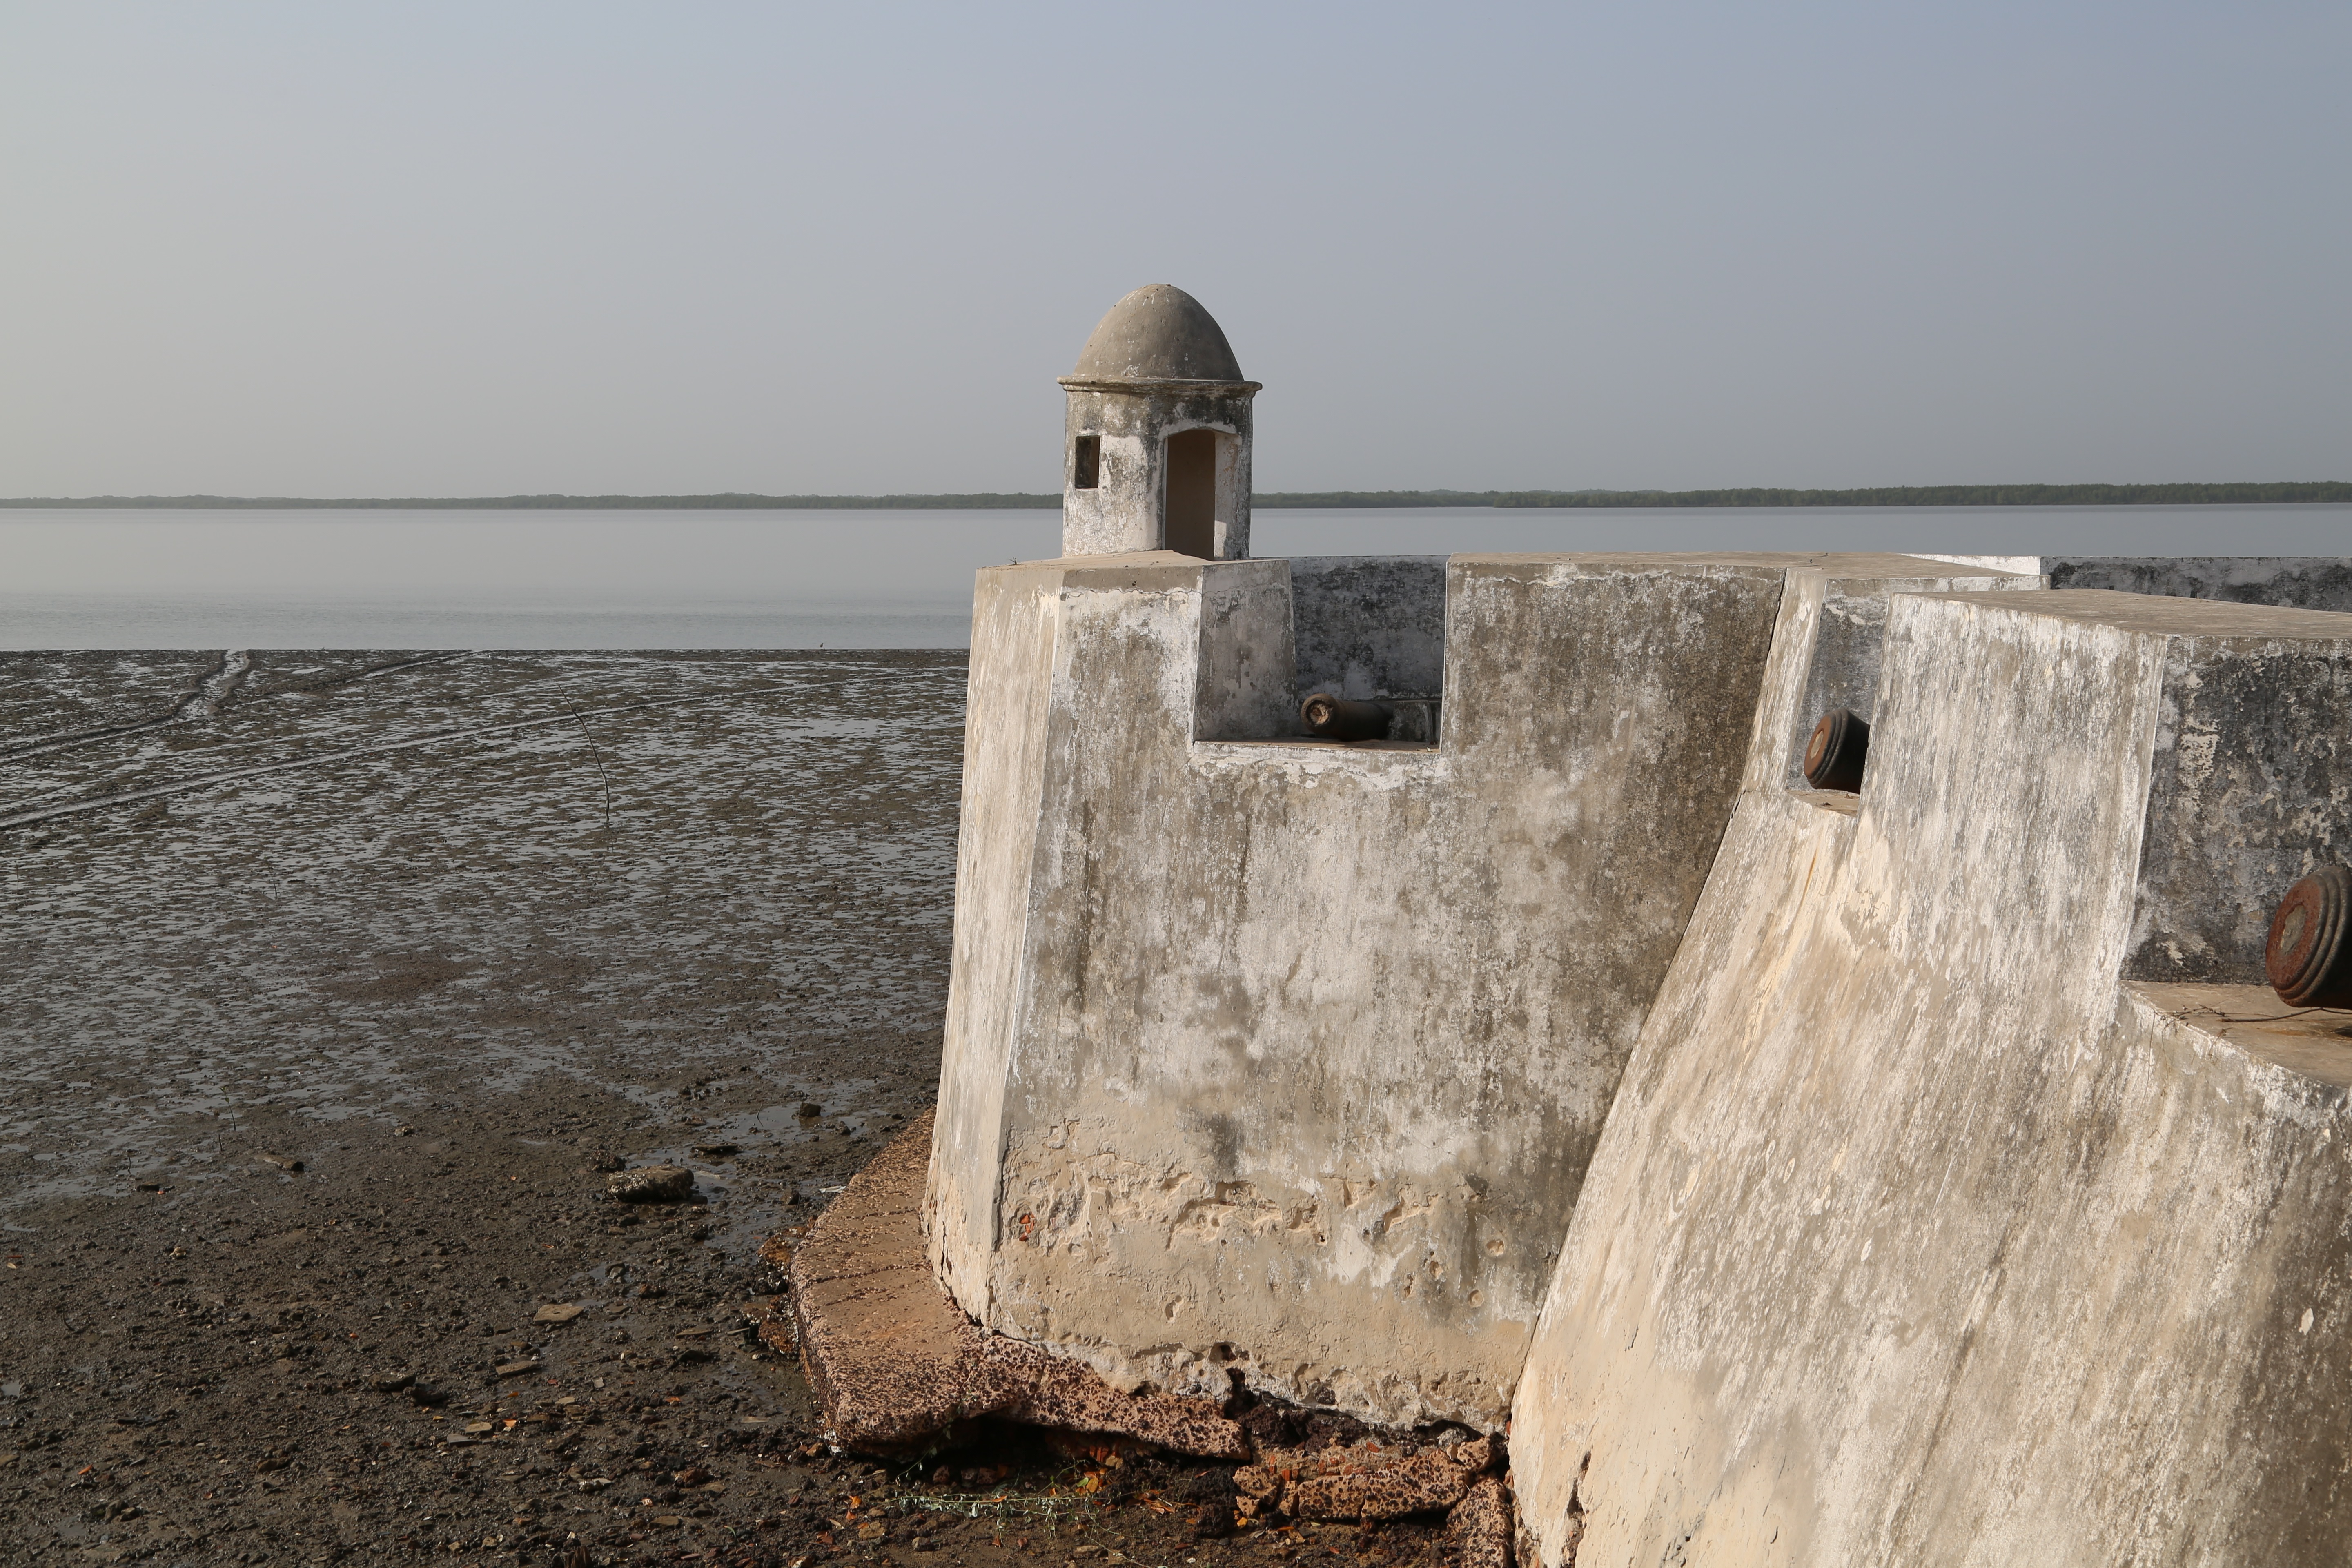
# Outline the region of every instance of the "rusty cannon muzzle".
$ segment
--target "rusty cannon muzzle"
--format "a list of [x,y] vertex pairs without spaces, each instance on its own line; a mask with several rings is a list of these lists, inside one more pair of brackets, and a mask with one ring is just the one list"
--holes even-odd
[[2347,940],[2347,915],[2352,915],[2352,870],[2330,864],[2294,883],[2279,902],[2271,922],[2265,951],[2265,976],[2282,1001],[2297,1007],[2352,1008],[2352,942]]
[[1805,753],[1802,771],[1809,784],[1815,789],[1858,793],[1862,784],[1870,735],[1870,724],[1850,710],[1842,708],[1827,711],[1815,725]]
[[1392,712],[1387,705],[1373,701],[1342,700],[1319,692],[1307,697],[1300,706],[1300,721],[1307,732],[1319,738],[1339,741],[1382,740],[1388,736]]

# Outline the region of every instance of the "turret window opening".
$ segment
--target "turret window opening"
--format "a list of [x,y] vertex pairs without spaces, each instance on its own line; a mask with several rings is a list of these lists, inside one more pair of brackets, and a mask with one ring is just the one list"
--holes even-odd
[[1073,489],[1092,489],[1099,487],[1100,453],[1101,439],[1098,435],[1078,435],[1074,441],[1071,483]]

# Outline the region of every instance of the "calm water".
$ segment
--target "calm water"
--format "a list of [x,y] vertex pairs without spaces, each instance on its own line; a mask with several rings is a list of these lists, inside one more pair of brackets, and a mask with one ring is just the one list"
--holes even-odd
[[[1058,511],[0,511],[0,647],[11,648],[345,647],[436,648],[950,647],[966,646],[971,575],[981,566],[1058,553]],[[1253,521],[1259,555],[1619,549],[1890,550],[1962,554],[2352,554],[2352,505],[2266,507],[1801,509],[1264,510]]]

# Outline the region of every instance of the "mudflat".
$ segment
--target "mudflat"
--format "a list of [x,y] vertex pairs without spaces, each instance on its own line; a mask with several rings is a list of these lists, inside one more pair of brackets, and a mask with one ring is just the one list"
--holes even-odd
[[[885,1467],[825,1450],[797,1363],[760,1342],[791,1237],[933,1095],[949,963],[964,669],[961,652],[444,654],[255,652],[0,655],[0,1559],[28,1562],[309,1563],[426,1555],[450,1563],[1233,1561],[1299,1555],[1436,1562],[1439,1539],[1425,1524],[1298,1528],[1198,1540],[1186,1506],[1204,1473],[1111,1446],[983,1430],[962,1448]],[[606,1193],[614,1166],[692,1171],[688,1202],[620,1203]]]

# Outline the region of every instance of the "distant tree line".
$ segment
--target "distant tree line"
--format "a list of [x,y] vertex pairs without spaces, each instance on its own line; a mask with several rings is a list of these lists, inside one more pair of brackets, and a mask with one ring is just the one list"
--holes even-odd
[[1491,491],[1431,490],[1359,492],[1286,492],[1256,494],[1252,502],[1257,508],[1493,507],[1497,508],[1772,507],[2030,506],[2195,504],[2249,504],[2265,502],[2352,501],[2352,482],[2115,485],[2089,484],[1968,485],[1827,489],[1752,488],[1681,491],[1591,489],[1559,491]]
[[[1698,490],[1462,491],[1456,489],[1258,493],[1252,500],[1258,509],[1752,507],[2074,506],[2352,501],[2352,482],[2315,482],[2116,485],[2092,484],[1965,485],[1825,489],[1754,488]],[[0,508],[81,509],[679,510],[978,510],[1059,508],[1060,493],[1005,493],[778,496],[732,492],[703,495],[632,496],[525,495],[502,497],[348,499],[198,496],[0,499]]]
[[1252,503],[1255,509],[1273,509],[1490,507],[1498,504],[1496,498],[1504,492],[1433,489],[1423,490],[1253,493]]
[[2051,484],[1888,487],[1844,489],[1744,489],[1682,491],[1657,491],[1492,492],[1488,504],[1497,507],[1732,507],[2074,506],[2352,501],[2352,482],[2326,481],[2303,483]]

